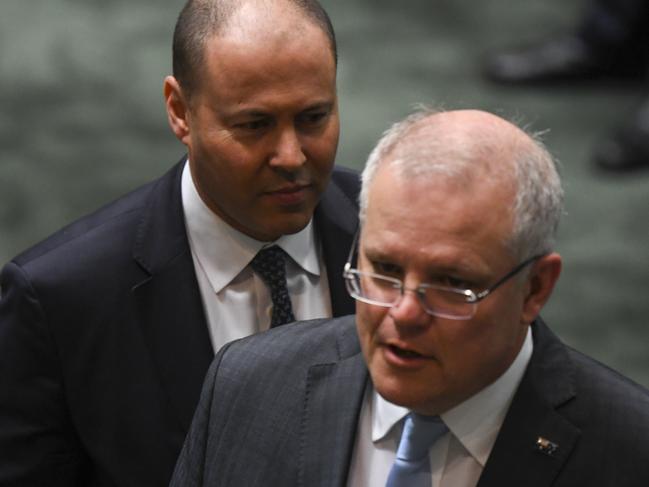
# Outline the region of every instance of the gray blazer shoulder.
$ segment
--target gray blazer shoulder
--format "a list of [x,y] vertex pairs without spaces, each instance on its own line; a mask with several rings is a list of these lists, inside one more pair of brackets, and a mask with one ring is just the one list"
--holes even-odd
[[308,371],[314,365],[333,363],[358,354],[360,350],[356,335],[353,315],[331,320],[314,320],[286,325],[276,329],[232,342],[222,348],[209,369],[196,413],[170,485],[187,487],[209,485],[296,485],[298,476],[298,459],[300,455],[300,427],[305,405]]

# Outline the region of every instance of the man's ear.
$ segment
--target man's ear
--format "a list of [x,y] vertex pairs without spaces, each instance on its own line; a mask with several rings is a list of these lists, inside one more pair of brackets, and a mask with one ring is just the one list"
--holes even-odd
[[188,120],[189,114],[188,102],[176,78],[172,76],[167,76],[164,81],[163,91],[165,100],[165,104],[169,123],[172,130],[176,136],[183,144],[188,145],[190,129]]
[[561,256],[556,253],[550,253],[536,261],[529,273],[525,290],[526,293],[521,316],[521,322],[529,324],[538,316],[542,308],[549,299],[561,272],[562,264]]

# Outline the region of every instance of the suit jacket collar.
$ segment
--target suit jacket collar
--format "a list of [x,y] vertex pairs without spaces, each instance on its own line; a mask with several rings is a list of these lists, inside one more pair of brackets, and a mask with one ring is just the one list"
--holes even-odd
[[182,203],[181,186],[182,173],[186,159],[184,158],[154,183],[147,199],[137,231],[133,251],[134,258],[149,274],[154,275],[179,256],[189,250],[185,227]]
[[340,324],[340,331],[338,339],[338,360],[313,366],[308,369],[305,408],[301,432],[301,443],[303,447],[300,451],[298,485],[311,487],[316,486],[329,487],[346,485],[351,460],[355,441],[358,420],[368,376],[356,334],[354,316],[344,317]]
[[516,393],[477,487],[486,487],[506,485],[525,485],[529,487],[549,487],[578,441],[581,433],[578,427],[567,420],[561,413],[561,407],[575,397],[575,375],[574,366],[565,347],[540,319],[533,324],[534,350],[529,366]]
[[180,420],[184,432],[188,429],[198,399],[205,373],[214,357],[185,229],[180,187],[185,158],[154,184],[150,193],[139,225],[133,250],[134,258],[149,276],[133,288],[133,292],[142,330],[167,398]]
[[353,238],[358,226],[358,208],[338,186],[331,181],[315,211],[314,217],[317,237],[321,242],[327,269],[328,282],[332,304],[332,313],[334,317],[347,315],[355,312],[355,303],[346,290],[342,277],[342,273]]

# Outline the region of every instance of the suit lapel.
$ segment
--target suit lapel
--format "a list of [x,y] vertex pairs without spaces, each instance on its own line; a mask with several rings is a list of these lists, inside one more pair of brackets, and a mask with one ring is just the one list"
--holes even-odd
[[493,487],[505,485],[524,485],[528,487],[550,487],[576,445],[582,432],[560,414],[560,408],[575,396],[573,365],[564,347],[540,319],[533,326],[535,348],[528,368],[514,398],[477,487]]
[[198,400],[204,376],[213,357],[213,353],[185,229],[181,198],[180,183],[183,166],[182,162],[161,178],[152,190],[138,230],[133,257],[150,276],[133,288],[133,295],[144,336],[159,374],[163,389],[179,418],[184,431],[188,429]]
[[354,313],[355,309],[355,303],[346,290],[342,276],[344,265],[355,233],[358,226],[358,208],[332,179],[315,212],[314,218],[317,230],[317,236],[321,241],[327,271],[329,288],[332,304],[332,314],[336,317]]
[[[368,376],[362,355],[357,349],[354,354],[337,362],[312,366],[308,371],[305,407],[303,420],[298,485],[312,487],[318,486],[327,487],[345,486],[355,442],[357,424]],[[345,330],[345,336],[339,341],[358,345],[357,339],[350,334],[355,334],[355,328],[351,326]]]

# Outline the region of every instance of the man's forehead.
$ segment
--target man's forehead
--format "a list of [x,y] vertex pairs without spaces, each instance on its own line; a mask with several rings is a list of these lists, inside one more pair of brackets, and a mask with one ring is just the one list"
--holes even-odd
[[[399,211],[404,207],[411,208],[415,213],[429,205],[440,205],[456,212],[470,204],[472,200],[493,189],[494,183],[497,186],[503,183],[492,181],[487,181],[488,177],[480,167],[470,164],[471,160],[445,159],[432,160],[427,152],[414,152],[409,154],[401,153],[400,157],[390,158],[378,168],[369,188],[368,212],[373,206],[376,211],[373,213],[388,215],[392,210]],[[423,159],[421,164],[410,164],[407,157]],[[403,223],[408,225],[408,219],[404,219]]]
[[422,276],[422,280],[433,280],[440,275],[471,276],[475,278],[492,276],[494,267],[498,265],[503,256],[500,250],[505,248],[499,242],[476,245],[476,242],[459,238],[445,239],[433,239],[426,241],[423,245],[413,242],[399,234],[398,229],[394,229],[395,233],[391,234],[384,232],[371,232],[365,235],[361,235],[360,244],[360,253],[370,262],[389,263],[403,269],[416,269]]
[[[513,202],[513,192],[511,187],[483,182],[478,177],[462,180],[451,177],[430,175],[415,177],[401,175],[389,166],[380,168],[371,186],[367,210],[361,237],[368,249],[387,252],[398,252],[403,247],[417,246],[421,253],[462,268],[466,255],[482,253],[477,250],[483,246],[489,248],[488,253],[503,250],[512,228],[513,216],[511,209]],[[475,267],[476,262],[469,262],[470,266]]]
[[[203,77],[210,80],[207,92],[214,96],[231,99],[237,98],[237,110],[250,108],[250,103],[256,106],[263,101],[264,97],[272,96],[274,102],[280,102],[282,98],[295,103],[299,100],[304,100],[301,109],[334,104],[336,100],[336,69],[333,57],[330,53],[324,34],[315,31],[322,41],[313,36],[288,39],[272,34],[267,38],[256,39],[241,37],[213,37],[207,44],[205,50],[205,68],[202,73]],[[227,107],[221,106],[218,110],[223,110]]]

